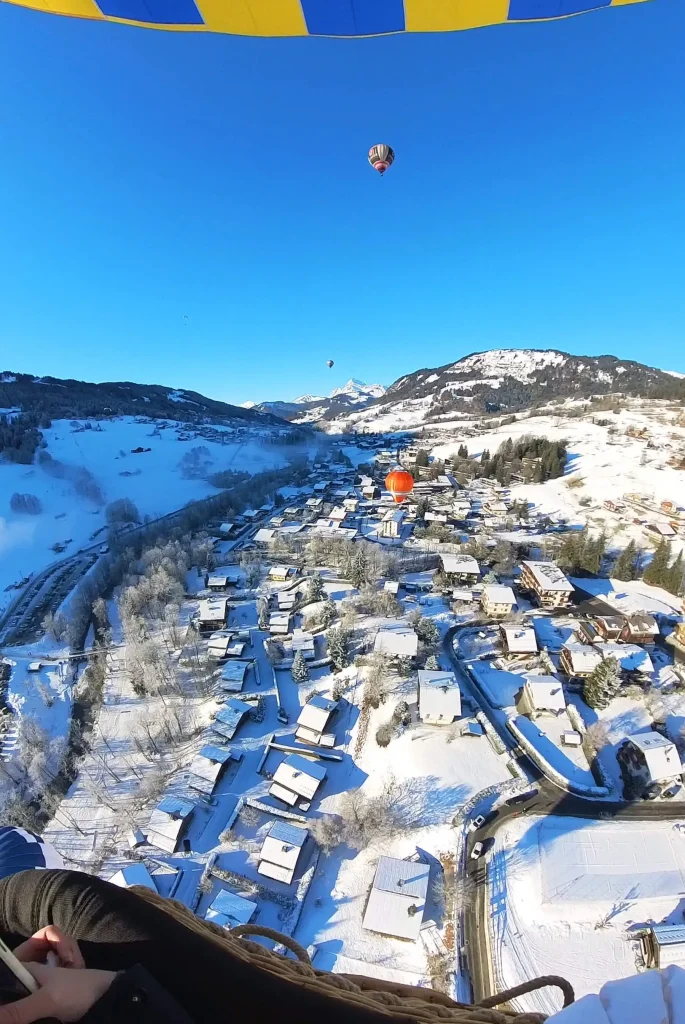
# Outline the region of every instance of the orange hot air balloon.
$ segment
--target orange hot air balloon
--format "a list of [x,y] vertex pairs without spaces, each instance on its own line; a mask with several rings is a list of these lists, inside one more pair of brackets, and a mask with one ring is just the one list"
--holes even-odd
[[399,504],[405,501],[414,488],[414,480],[411,474],[405,470],[396,469],[389,473],[385,480],[386,489],[391,493],[395,502]]

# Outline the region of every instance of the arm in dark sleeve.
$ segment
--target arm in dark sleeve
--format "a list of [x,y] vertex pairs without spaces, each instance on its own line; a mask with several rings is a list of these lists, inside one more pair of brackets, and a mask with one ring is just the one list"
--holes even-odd
[[96,1002],[81,1020],[81,1024],[193,1024],[192,1020],[175,999],[139,964],[127,970],[119,973],[104,996]]

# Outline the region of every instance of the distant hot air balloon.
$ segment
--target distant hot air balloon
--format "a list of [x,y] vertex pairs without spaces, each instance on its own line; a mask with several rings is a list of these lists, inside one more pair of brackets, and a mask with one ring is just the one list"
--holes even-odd
[[380,144],[373,146],[369,149],[368,160],[372,167],[382,175],[392,164],[395,158],[395,154],[391,147],[385,144]]
[[334,365],[334,361],[329,359],[328,361],[327,359],[327,365],[329,369],[333,367]]
[[21,828],[5,826],[0,828],[0,879],[28,869],[39,868],[65,868],[62,858],[51,844],[44,841],[40,836]]
[[389,473],[385,480],[386,489],[392,494],[393,498],[396,503],[403,503],[412,492],[414,487],[414,480],[411,474],[404,470],[396,469]]

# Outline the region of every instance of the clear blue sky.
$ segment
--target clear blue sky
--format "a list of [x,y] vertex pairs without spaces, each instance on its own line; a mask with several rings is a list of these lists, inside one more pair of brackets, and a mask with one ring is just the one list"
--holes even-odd
[[[354,376],[387,384],[401,374],[492,346],[556,347],[579,353],[610,353],[685,372],[685,77],[683,73],[685,2],[655,1],[552,23],[498,27],[463,33],[359,40],[261,40],[145,30],[52,17],[0,3],[0,184],[4,201],[0,230],[0,368],[94,380],[132,380],[188,387],[229,402],[322,393]],[[394,145],[398,160],[383,180],[366,165],[367,147],[382,140]]]

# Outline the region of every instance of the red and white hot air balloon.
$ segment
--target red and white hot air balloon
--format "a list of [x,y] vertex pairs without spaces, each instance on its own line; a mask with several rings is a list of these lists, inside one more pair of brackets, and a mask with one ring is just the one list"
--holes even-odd
[[368,155],[368,159],[371,166],[382,175],[387,171],[394,161],[395,157],[393,149],[389,146],[385,144],[379,144],[371,147]]
[[405,470],[395,469],[389,473],[385,480],[386,489],[391,493],[395,502],[399,504],[404,502],[412,492],[414,487],[414,480],[411,474]]

